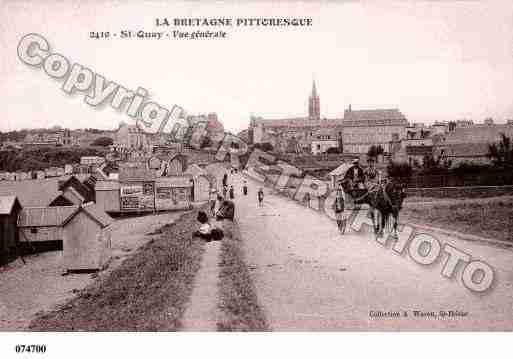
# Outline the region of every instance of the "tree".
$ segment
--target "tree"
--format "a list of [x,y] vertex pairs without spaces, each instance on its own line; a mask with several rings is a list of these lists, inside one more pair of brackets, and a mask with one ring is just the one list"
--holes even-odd
[[254,146],[254,148],[261,150],[265,152],[270,152],[274,149],[271,143],[265,142],[263,143],[256,143]]
[[113,144],[113,140],[111,138],[107,137],[100,137],[96,139],[90,144],[93,146],[100,146],[105,147],[109,146]]
[[441,162],[441,156],[435,158],[431,152],[423,157],[421,174],[426,175],[437,175],[448,174],[450,165],[447,161]]
[[513,165],[513,148],[512,143],[510,138],[503,133],[501,133],[501,138],[499,142],[488,145],[488,155],[487,153],[488,158],[492,159],[493,163],[497,166],[509,165]]
[[341,148],[337,147],[332,147],[327,149],[326,153],[331,154],[338,154],[342,153],[342,152]]
[[387,167],[387,173],[389,177],[393,178],[408,179],[412,177],[413,171],[412,167],[407,163],[403,162],[400,163],[396,162],[390,162]]
[[438,167],[440,158],[437,160],[435,160],[434,156],[431,154],[426,154],[423,158],[422,167],[423,165],[424,170],[427,170],[432,169]]

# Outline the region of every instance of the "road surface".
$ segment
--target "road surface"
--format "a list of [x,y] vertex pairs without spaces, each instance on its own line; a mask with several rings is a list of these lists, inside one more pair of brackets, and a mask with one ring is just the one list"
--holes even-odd
[[[253,276],[259,300],[264,309],[272,329],[280,331],[399,330],[513,330],[513,267],[511,250],[435,235],[442,243],[449,243],[471,255],[488,263],[494,268],[496,280],[492,290],[477,294],[464,287],[461,281],[461,266],[452,280],[442,277],[440,273],[445,259],[430,266],[423,266],[413,261],[407,253],[401,256],[376,242],[371,234],[351,231],[342,236],[338,233],[335,222],[326,216],[286,198],[272,194],[270,189],[264,188],[265,196],[263,208],[257,208],[257,192],[260,184],[248,178],[249,194],[243,197],[241,187],[242,175],[233,175],[229,178],[235,189],[236,218],[244,241],[246,260]],[[439,311],[454,311],[464,315],[441,318]],[[423,312],[424,316],[416,316],[414,311]]]

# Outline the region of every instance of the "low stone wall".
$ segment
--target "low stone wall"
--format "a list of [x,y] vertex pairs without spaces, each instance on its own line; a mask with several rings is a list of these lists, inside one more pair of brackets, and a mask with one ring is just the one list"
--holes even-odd
[[408,188],[406,191],[408,196],[443,198],[464,198],[468,197],[477,198],[481,198],[508,195],[513,195],[513,186],[464,186],[460,187],[449,187],[427,188]]

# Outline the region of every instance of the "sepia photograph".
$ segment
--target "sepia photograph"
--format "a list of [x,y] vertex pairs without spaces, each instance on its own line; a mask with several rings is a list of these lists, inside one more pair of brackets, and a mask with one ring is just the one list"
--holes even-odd
[[[84,355],[119,333],[125,344],[148,340],[181,342],[178,332],[188,332],[198,341],[207,333],[243,332],[238,345],[257,334],[256,348],[281,339],[275,332],[288,333],[290,346],[303,342],[301,333],[337,333],[336,340],[358,341],[366,347],[374,334],[404,333],[447,334],[513,331],[513,5],[510,1],[400,1],[239,1],[0,0],[0,317],[0,352],[3,357],[69,357],[56,333],[82,346],[85,332],[97,345],[82,348]],[[146,353],[127,350],[127,357],[138,357]]]

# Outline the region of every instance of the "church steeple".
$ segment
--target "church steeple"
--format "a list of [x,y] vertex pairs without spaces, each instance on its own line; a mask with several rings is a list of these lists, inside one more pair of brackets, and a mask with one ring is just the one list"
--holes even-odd
[[312,86],[312,90],[311,94],[309,98],[309,118],[319,120],[320,118],[320,99],[317,93],[315,81],[314,79]]

